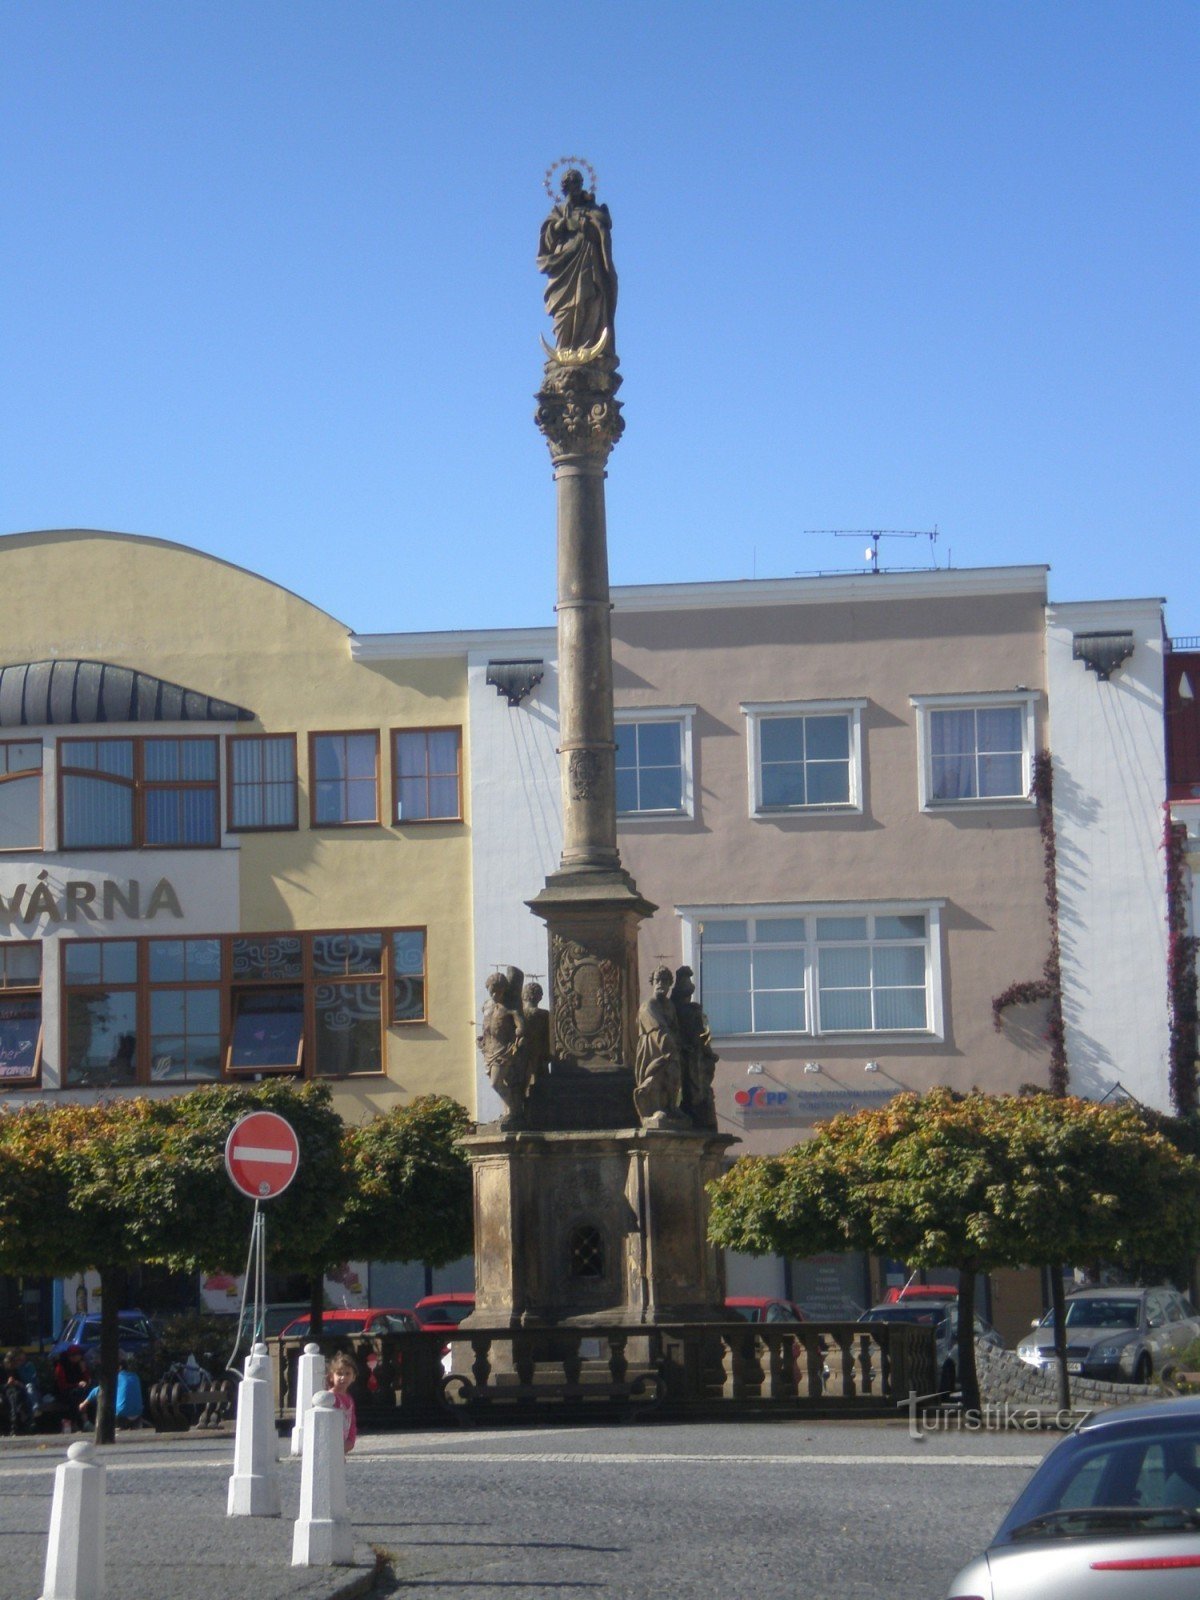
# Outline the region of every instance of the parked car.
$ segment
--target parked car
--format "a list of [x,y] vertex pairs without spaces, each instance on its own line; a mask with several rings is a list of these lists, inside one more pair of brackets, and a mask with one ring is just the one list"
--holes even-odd
[[475,1310],[475,1293],[458,1291],[435,1294],[418,1299],[413,1311],[422,1330],[437,1332],[451,1332]]
[[[50,1357],[52,1361],[70,1346],[77,1345],[82,1348],[90,1365],[94,1365],[99,1352],[100,1342],[101,1313],[78,1313],[70,1318],[50,1348]],[[159,1341],[147,1315],[139,1309],[123,1309],[118,1312],[118,1343],[121,1353],[136,1357],[150,1352]]]
[[806,1315],[800,1307],[789,1301],[770,1297],[732,1296],[726,1298],[724,1304],[726,1311],[741,1319],[756,1323],[764,1322],[769,1323],[802,1322],[807,1320]]
[[[884,1303],[869,1309],[860,1320],[933,1326],[935,1333],[935,1345],[939,1390],[948,1392],[956,1389],[958,1382],[959,1345],[959,1308],[956,1299],[939,1301],[922,1298]],[[1002,1350],[1004,1342],[993,1326],[976,1314],[974,1318],[975,1346]]]
[[951,1301],[957,1298],[958,1290],[956,1285],[946,1284],[907,1284],[902,1287],[895,1286],[888,1288],[884,1294],[882,1304],[889,1304],[905,1301],[923,1300]]
[[950,1583],[947,1600],[1036,1600],[1049,1594],[1060,1600],[1194,1600],[1200,1586],[1200,1396],[1113,1409],[1092,1416],[1047,1454],[1017,1499],[984,1553],[964,1567]]
[[[262,1338],[269,1339],[279,1336],[285,1327],[299,1316],[311,1312],[310,1302],[279,1302],[266,1304],[262,1312]],[[239,1349],[248,1349],[254,1329],[254,1308],[248,1304],[242,1314],[239,1326]]]
[[[1145,1383],[1169,1370],[1184,1347],[1200,1336],[1200,1317],[1188,1299],[1170,1288],[1123,1287],[1089,1288],[1068,1296],[1065,1309],[1068,1373],[1094,1378]],[[1055,1362],[1053,1312],[1034,1323],[1034,1330],[1019,1341],[1017,1351],[1023,1361],[1039,1369]]]
[[[413,1310],[406,1308],[370,1308],[366,1309],[334,1309],[323,1311],[322,1326],[324,1333],[331,1335],[374,1336],[391,1332],[409,1332],[419,1330],[420,1324]],[[296,1318],[281,1330],[281,1338],[308,1337],[311,1320],[311,1314]]]

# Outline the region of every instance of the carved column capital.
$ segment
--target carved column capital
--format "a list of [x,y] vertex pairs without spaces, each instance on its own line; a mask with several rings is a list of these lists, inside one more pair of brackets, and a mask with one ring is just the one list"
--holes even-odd
[[546,362],[542,387],[537,396],[536,425],[546,438],[553,463],[569,457],[588,457],[602,464],[621,435],[625,426],[616,392],[622,381],[615,356],[602,356],[583,364],[565,364],[552,357]]

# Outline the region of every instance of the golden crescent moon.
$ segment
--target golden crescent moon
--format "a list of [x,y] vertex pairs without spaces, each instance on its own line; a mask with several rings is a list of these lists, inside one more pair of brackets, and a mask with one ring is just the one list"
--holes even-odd
[[595,360],[607,350],[610,340],[610,329],[605,327],[597,341],[593,345],[575,348],[553,348],[548,345],[544,337],[539,335],[543,349],[548,358],[564,366],[580,366]]

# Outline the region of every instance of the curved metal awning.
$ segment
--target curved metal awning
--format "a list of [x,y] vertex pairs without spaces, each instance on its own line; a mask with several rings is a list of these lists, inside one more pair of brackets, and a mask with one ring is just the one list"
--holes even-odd
[[109,663],[75,659],[60,659],[0,666],[0,728],[47,725],[150,722],[244,721],[254,719],[251,711],[134,669]]

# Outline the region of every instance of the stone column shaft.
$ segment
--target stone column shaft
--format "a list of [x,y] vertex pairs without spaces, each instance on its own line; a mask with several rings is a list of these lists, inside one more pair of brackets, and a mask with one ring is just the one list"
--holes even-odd
[[608,575],[603,461],[568,457],[555,463],[558,522],[558,624],[560,695],[560,741],[564,832],[561,869],[617,868],[615,773],[610,602]]

